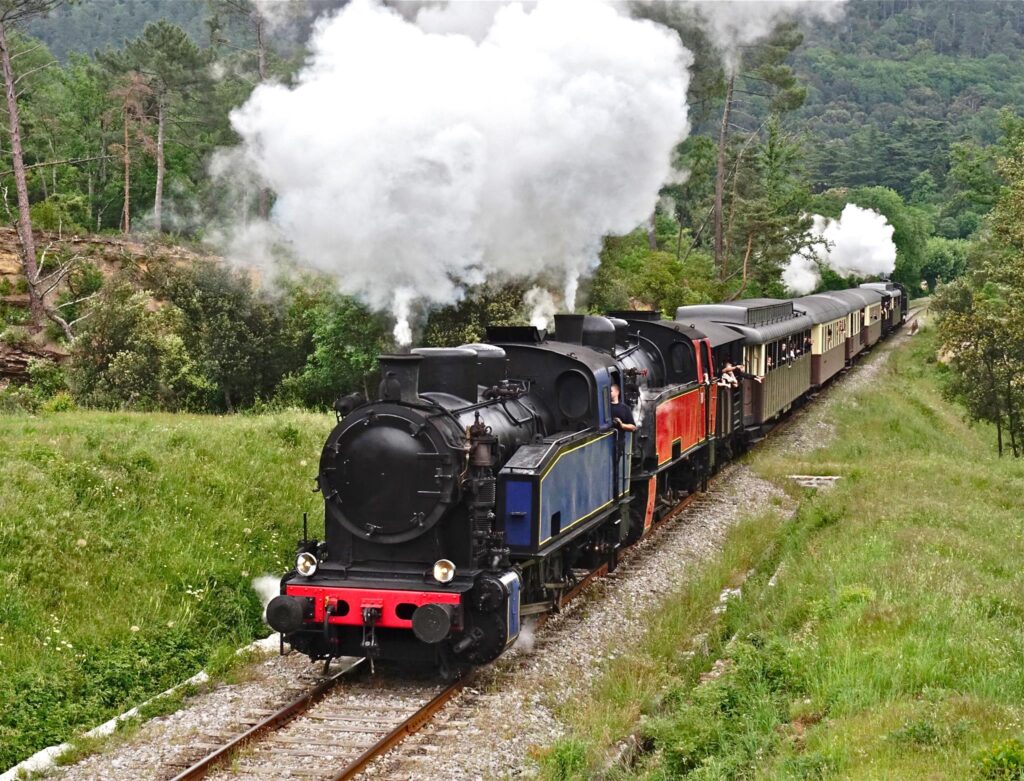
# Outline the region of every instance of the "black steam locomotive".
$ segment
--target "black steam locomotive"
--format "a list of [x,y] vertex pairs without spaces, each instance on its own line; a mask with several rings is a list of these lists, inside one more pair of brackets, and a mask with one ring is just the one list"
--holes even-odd
[[[822,384],[906,317],[906,291],[884,283],[793,300],[756,299],[680,309],[674,321],[650,312],[619,312],[612,316],[557,315],[553,335],[531,327],[489,328],[487,342],[449,349],[425,348],[380,358],[381,384],[376,402],[348,396],[336,404],[338,423],[325,442],[317,482],[325,503],[325,539],[300,542],[294,569],[282,578],[281,593],[268,604],[267,621],[295,649],[317,660],[350,655],[401,661],[427,661],[449,671],[493,661],[517,639],[523,617],[551,610],[574,584],[573,570],[615,565],[621,549],[642,537],[656,520],[814,388]],[[611,418],[611,385],[618,386],[638,425],[635,432],[621,430]],[[717,382],[727,360],[762,378],[733,384]]]

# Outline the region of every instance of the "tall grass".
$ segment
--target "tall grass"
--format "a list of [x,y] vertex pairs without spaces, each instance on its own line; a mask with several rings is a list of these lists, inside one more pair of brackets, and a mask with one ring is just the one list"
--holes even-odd
[[16,763],[40,748],[65,739],[186,678],[235,647],[265,633],[260,602],[250,583],[255,576],[284,571],[301,530],[301,513],[309,510],[313,528],[322,528],[319,496],[311,493],[321,445],[332,420],[326,416],[295,412],[262,417],[71,412],[32,417],[25,415],[0,416],[2,476],[0,480],[0,769]]
[[[968,427],[958,409],[942,401],[933,343],[927,331],[899,350],[880,371],[875,385],[834,406],[831,416],[839,435],[831,445],[798,456],[770,448],[756,452],[750,464],[764,476],[781,480],[785,474],[821,472],[821,465],[844,477],[833,490],[807,494],[795,519],[758,541],[732,536],[721,559],[727,561],[737,546],[780,568],[774,581],[757,576],[745,585],[743,599],[733,600],[702,651],[681,667],[651,642],[665,622],[694,612],[693,589],[670,597],[622,670],[609,668],[593,699],[564,714],[574,727],[573,739],[591,761],[585,771],[546,762],[545,773],[554,778],[592,778],[611,743],[629,731],[638,730],[650,750],[636,767],[611,773],[615,777],[719,779],[732,778],[1024,778],[1024,495],[1024,463],[996,457],[989,432]],[[644,670],[661,684],[639,689],[616,708],[630,718],[601,718],[601,698],[628,669]],[[692,668],[708,669],[716,658],[722,674],[702,683]],[[690,647],[686,628],[679,634],[684,648]],[[708,573],[727,574],[716,561]]]

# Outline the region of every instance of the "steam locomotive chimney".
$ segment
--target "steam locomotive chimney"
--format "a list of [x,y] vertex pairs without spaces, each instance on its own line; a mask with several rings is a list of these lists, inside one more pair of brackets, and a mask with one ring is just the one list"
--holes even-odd
[[389,401],[416,402],[419,398],[419,372],[422,356],[414,354],[394,354],[379,356],[379,364],[382,379],[379,388],[379,396],[381,401]]
[[557,340],[562,342],[578,344],[582,344],[583,340],[584,324],[584,315],[572,314],[557,314],[554,316],[555,324],[555,335]]

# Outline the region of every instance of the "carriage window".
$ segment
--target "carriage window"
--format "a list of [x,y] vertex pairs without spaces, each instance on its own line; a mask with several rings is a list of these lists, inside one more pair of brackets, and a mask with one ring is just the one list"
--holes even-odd
[[670,369],[676,375],[675,379],[686,381],[695,378],[695,364],[692,347],[682,342],[674,342],[669,349],[669,357]]
[[560,412],[567,418],[572,419],[584,417],[590,412],[590,386],[586,378],[579,371],[571,370],[562,373],[556,382],[556,395]]

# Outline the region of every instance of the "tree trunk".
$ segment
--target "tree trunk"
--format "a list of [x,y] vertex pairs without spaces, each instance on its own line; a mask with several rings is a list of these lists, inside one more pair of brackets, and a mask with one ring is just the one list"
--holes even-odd
[[[257,12],[255,16],[255,21],[257,48],[257,62],[259,83],[265,82],[267,77],[266,64],[266,44],[264,38],[264,22],[262,16]],[[258,194],[257,211],[260,219],[266,220],[269,215],[270,192],[268,188],[260,187]]]
[[[90,216],[91,217],[94,210],[94,180],[93,173],[90,171],[87,178],[87,194]],[[97,233],[99,223],[97,218]],[[85,226],[87,230],[89,226]]]
[[123,168],[124,166],[124,199],[122,221],[122,229],[124,234],[130,233],[130,167],[131,161],[129,143],[129,112],[126,99],[124,110]]
[[991,392],[995,406],[994,414],[997,431],[997,442],[998,456],[1001,458],[1003,454],[1002,413],[998,388],[994,373],[991,357],[986,350],[985,361],[988,378],[988,388]]
[[255,26],[257,49],[257,64],[259,80],[260,84],[267,79],[266,64],[266,46],[264,38],[264,23],[262,15],[258,11],[254,13],[255,21]]
[[723,234],[723,211],[726,161],[726,149],[728,137],[728,127],[731,109],[734,81],[734,75],[728,82],[722,121],[720,129],[715,188],[714,224],[714,239],[715,263],[720,279],[725,277]]
[[1013,392],[1012,381],[1008,376],[1006,384],[1007,396],[1008,422],[1008,427],[1010,436],[1011,452],[1015,458],[1020,457],[1020,453],[1019,444],[1017,440],[1017,433],[1019,426]]
[[27,184],[20,133],[20,119],[15,88],[15,79],[5,25],[0,21],[0,65],[3,75],[10,128],[12,161],[18,204],[18,230],[22,253],[22,260],[28,283],[31,315],[34,325],[41,325],[45,316],[45,306],[36,287],[39,275],[36,251],[31,221]]
[[164,146],[165,118],[165,109],[161,98],[158,103],[156,155],[157,171],[156,177],[154,211],[154,229],[156,233],[162,233],[162,206],[165,171]]

